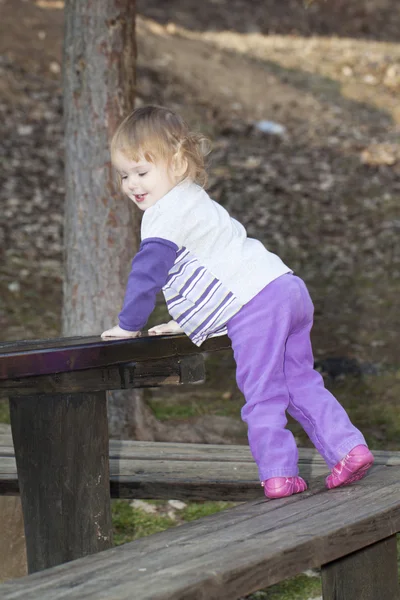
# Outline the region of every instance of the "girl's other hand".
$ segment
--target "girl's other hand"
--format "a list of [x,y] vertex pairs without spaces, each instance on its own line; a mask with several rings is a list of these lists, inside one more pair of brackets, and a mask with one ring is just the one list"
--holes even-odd
[[119,327],[120,326],[117,326],[105,331],[101,334],[101,338],[133,338],[138,337],[141,335],[141,331],[131,331],[125,330]]
[[183,333],[183,331],[177,322],[172,320],[167,323],[160,324],[155,326],[148,330],[149,335],[153,335],[172,334]]

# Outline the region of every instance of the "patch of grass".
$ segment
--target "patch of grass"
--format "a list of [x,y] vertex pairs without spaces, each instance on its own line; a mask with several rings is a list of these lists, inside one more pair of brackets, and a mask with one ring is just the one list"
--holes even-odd
[[8,400],[0,400],[0,423],[3,423],[10,424],[9,405]]
[[235,503],[229,502],[224,502],[208,502],[200,503],[192,502],[188,504],[186,508],[181,511],[180,515],[183,520],[187,522],[195,520],[221,511],[231,507],[235,506]]
[[205,390],[197,394],[192,385],[192,390],[187,395],[180,393],[175,389],[167,394],[164,390],[161,394],[158,389],[154,396],[146,398],[157,419],[162,421],[173,420],[181,420],[208,415],[224,416],[233,417],[240,420],[240,411],[243,401],[236,397],[231,397],[228,391],[226,397],[218,391],[214,393],[209,393]]
[[309,600],[321,596],[321,581],[319,577],[309,577],[305,575],[299,575],[299,576],[289,579],[265,589],[256,592],[247,597],[247,600]]
[[160,402],[155,399],[149,399],[148,403],[153,411],[156,418],[161,421],[176,420],[182,420],[194,417],[198,417],[207,414],[204,404],[195,401],[192,399],[182,402],[173,398],[169,401],[164,401]]
[[114,544],[117,546],[167,529],[177,523],[167,516],[155,514],[149,514],[138,508],[131,507],[129,501],[120,500],[112,501],[112,516],[114,539]]
[[209,515],[216,513],[236,505],[231,502],[216,502],[188,503],[185,509],[175,512],[175,518],[171,518],[167,511],[171,509],[166,501],[158,500],[149,500],[145,502],[157,508],[157,512],[152,513],[148,513],[141,508],[131,506],[130,502],[126,500],[116,500],[112,502],[112,517],[114,536],[114,544],[119,545],[165,530],[171,527]]

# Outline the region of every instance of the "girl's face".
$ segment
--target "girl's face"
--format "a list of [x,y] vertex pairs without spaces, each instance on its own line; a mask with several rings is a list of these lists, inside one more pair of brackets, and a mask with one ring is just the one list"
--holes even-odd
[[165,163],[161,162],[154,163],[146,161],[144,158],[137,162],[127,158],[123,153],[117,152],[115,156],[114,165],[118,172],[122,180],[122,190],[143,212],[154,205],[174,187],[179,182],[179,178],[175,174]]

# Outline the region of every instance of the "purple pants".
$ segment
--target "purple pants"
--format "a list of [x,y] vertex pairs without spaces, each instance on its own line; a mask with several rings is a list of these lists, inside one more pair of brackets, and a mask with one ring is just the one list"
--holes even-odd
[[298,474],[298,452],[293,434],[285,428],[287,423],[286,411],[299,422],[330,469],[354,447],[366,443],[360,431],[352,425],[347,414],[337,400],[325,387],[321,375],[313,368],[314,362],[310,338],[310,333],[313,323],[313,305],[306,286],[300,278],[291,274],[286,274],[273,281],[237,313],[228,323],[228,334],[231,340],[237,367],[236,377],[238,385],[245,397],[246,402],[242,410],[242,419],[247,423],[250,449],[257,464],[261,481],[277,476],[293,476]]

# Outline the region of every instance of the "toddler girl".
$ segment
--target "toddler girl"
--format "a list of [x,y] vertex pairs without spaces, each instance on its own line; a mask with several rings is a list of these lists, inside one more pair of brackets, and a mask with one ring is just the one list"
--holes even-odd
[[247,424],[250,448],[258,467],[260,478],[267,498],[278,498],[304,491],[308,486],[298,474],[298,453],[294,437],[287,427],[286,411],[300,423],[332,471],[325,481],[329,489],[363,478],[374,459],[360,431],[353,426],[343,408],[324,386],[322,376],[314,370],[310,334],[313,322],[313,305],[304,282],[277,256],[266,249],[261,242],[247,237],[245,228],[205,192],[204,138],[191,132],[184,121],[173,112],[162,107],[148,106],[136,110],[121,123],[112,139],[111,156],[124,192],[143,213],[140,248],[133,260],[124,302],[118,325],[102,334],[103,338],[138,337],[155,305],[156,295],[162,288],[172,321],[152,328],[150,334],[185,332],[198,347],[208,337],[227,334],[231,341],[237,368],[237,383],[245,398],[242,417]]

